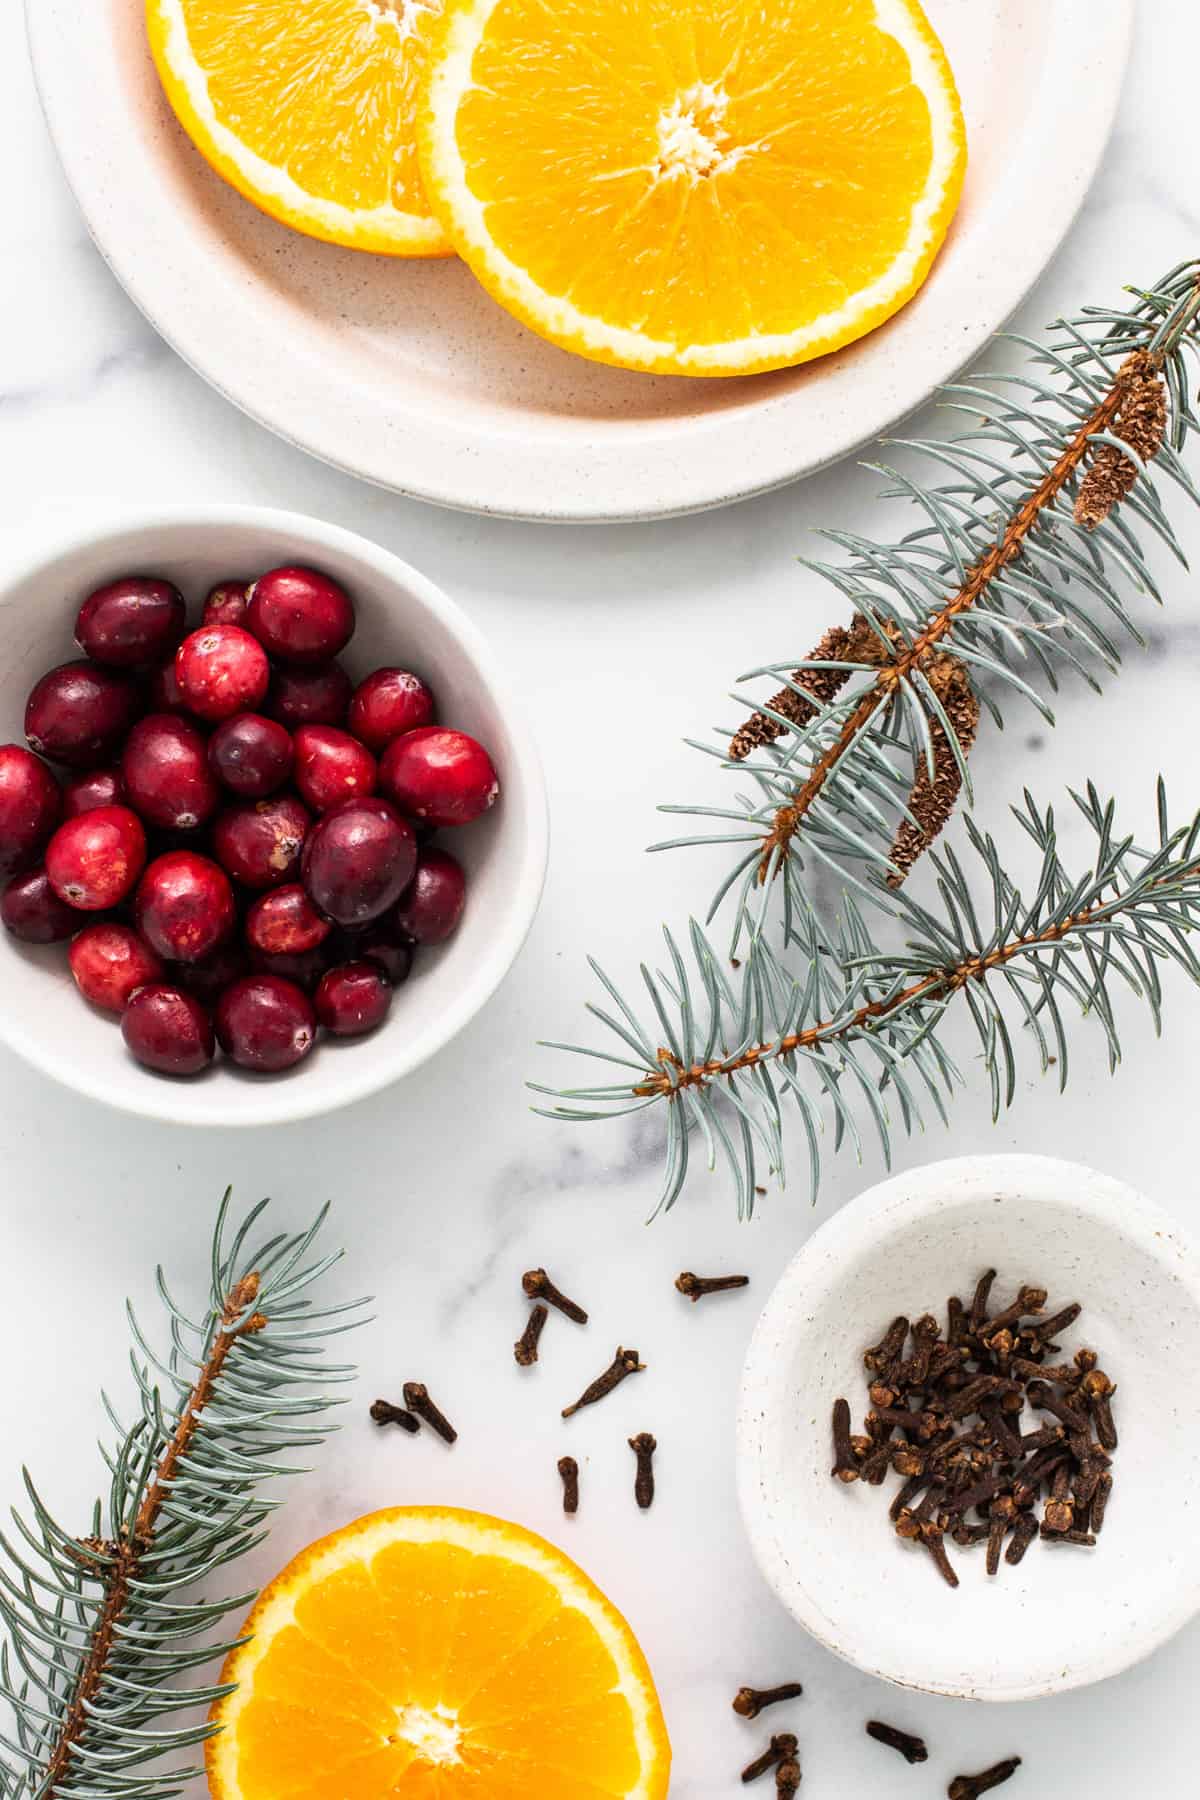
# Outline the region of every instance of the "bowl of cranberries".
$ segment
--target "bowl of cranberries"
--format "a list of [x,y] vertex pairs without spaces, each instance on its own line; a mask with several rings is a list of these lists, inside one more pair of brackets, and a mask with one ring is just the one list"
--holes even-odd
[[440,590],[390,553],[350,533],[299,516],[247,508],[182,511],[70,544],[13,577],[0,594],[0,624],[8,624],[0,707],[0,1037],[38,1066],[93,1097],[144,1114],[187,1124],[269,1124],[320,1113],[372,1093],[414,1069],[464,1027],[510,968],[537,910],[547,858],[545,795],[537,754],[483,640]]

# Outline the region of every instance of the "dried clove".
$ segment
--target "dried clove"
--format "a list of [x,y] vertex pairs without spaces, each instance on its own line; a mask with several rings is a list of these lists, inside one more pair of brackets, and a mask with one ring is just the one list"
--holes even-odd
[[804,1691],[800,1682],[788,1682],[763,1691],[747,1686],[740,1687],[732,1703],[733,1710],[742,1718],[753,1721],[767,1707],[781,1702],[801,1697]]
[[1005,1560],[1007,1564],[1014,1567],[1019,1565],[1033,1540],[1038,1534],[1038,1523],[1032,1512],[1027,1510],[1020,1510],[1017,1515],[1012,1537],[1005,1554]]
[[569,1456],[562,1456],[558,1461],[557,1468],[563,1484],[563,1513],[574,1516],[578,1512],[579,1500],[579,1470],[576,1458]]
[[656,1438],[650,1433],[643,1432],[627,1440],[637,1459],[637,1469],[635,1481],[635,1496],[637,1504],[643,1511],[649,1509],[653,1503],[655,1490],[653,1459],[657,1446]]
[[867,1735],[882,1744],[899,1752],[911,1766],[928,1761],[928,1750],[923,1738],[879,1721],[869,1721],[865,1728]]
[[772,1735],[768,1748],[741,1772],[742,1784],[750,1783],[783,1762],[794,1758],[798,1748],[798,1739],[792,1732]]
[[514,1345],[514,1355],[516,1363],[522,1367],[530,1366],[538,1362],[538,1347],[541,1334],[548,1318],[548,1309],[544,1304],[538,1303],[532,1308],[525,1329]]
[[1111,1473],[1104,1471],[1098,1478],[1091,1506],[1090,1528],[1093,1534],[1099,1534],[1104,1524],[1108,1502],[1112,1492],[1113,1480]]
[[1008,1781],[1021,1764],[1021,1757],[1011,1757],[975,1775],[959,1775],[954,1778],[948,1788],[949,1800],[978,1800],[979,1796]]
[[569,1418],[583,1408],[596,1403],[607,1396],[631,1374],[644,1371],[646,1365],[642,1363],[636,1350],[619,1347],[610,1366],[587,1387],[577,1401],[562,1410],[562,1418]]
[[456,1443],[458,1433],[445,1416],[432,1400],[424,1383],[410,1381],[404,1384],[403,1393],[406,1406],[448,1444]]
[[694,1303],[711,1294],[743,1288],[749,1286],[749,1277],[742,1275],[702,1278],[690,1271],[684,1271],[677,1277],[674,1285],[679,1292],[687,1297]]
[[588,1323],[588,1314],[582,1307],[568,1298],[553,1284],[544,1268],[538,1268],[526,1272],[522,1277],[522,1288],[530,1299],[540,1299],[553,1306],[577,1323],[584,1324]]
[[850,1435],[851,1415],[849,1403],[845,1398],[839,1398],[833,1403],[832,1424],[835,1460],[832,1472],[835,1479],[847,1484],[858,1481],[860,1473],[858,1459],[855,1454]]
[[370,1406],[370,1416],[376,1424],[382,1426],[394,1424],[410,1434],[416,1434],[420,1428],[420,1421],[412,1412],[396,1406],[382,1399],[378,1399]]

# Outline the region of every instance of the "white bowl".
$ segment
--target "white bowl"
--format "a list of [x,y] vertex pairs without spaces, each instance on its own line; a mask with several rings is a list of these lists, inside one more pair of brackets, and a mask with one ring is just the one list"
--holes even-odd
[[403,663],[427,677],[437,697],[440,718],[475,735],[488,746],[500,774],[502,799],[481,822],[442,837],[468,871],[468,904],[460,929],[445,946],[417,955],[412,976],[397,992],[387,1022],[367,1040],[336,1042],[323,1036],[315,1052],[288,1074],[268,1077],[245,1074],[223,1059],[192,1081],[156,1076],[131,1060],[114,1020],[84,1005],[74,989],[62,944],[39,949],[0,934],[0,1037],[37,1067],[84,1094],[127,1111],[179,1124],[223,1126],[276,1124],[330,1111],[394,1083],[440,1049],[475,1016],[510,968],[532,923],[542,891],[548,850],[546,798],[539,758],[519,707],[488,647],[469,620],[433,583],[390,553],[349,531],[301,515],[256,507],[186,506],[124,520],[64,544],[0,578],[0,741],[21,741],[27,692],[43,671],[80,654],[72,642],[75,612],[89,590],[123,573],[164,575],[183,589],[193,618],[207,589],[220,578],[253,575],[285,562],[316,565],[346,585],[356,604],[359,625],[342,661],[359,678],[380,663]]
[[[1080,1166],[1041,1157],[998,1155],[948,1160],[895,1177],[860,1196],[816,1232],[787,1270],[764,1308],[746,1360],[738,1420],[738,1482],[743,1515],[761,1571],[787,1609],[822,1644],[858,1667],[899,1685],[976,1700],[1019,1701],[1082,1686],[1127,1669],[1169,1638],[1200,1608],[1200,1256],[1164,1213],[1122,1183]],[[1023,1280],[1049,1287],[1051,1308],[1078,1299],[1084,1310],[1078,1325],[1061,1339],[1066,1349],[1091,1344],[1119,1387],[1113,1497],[1097,1548],[1051,1548],[1035,1540],[1022,1564],[988,1580],[979,1551],[950,1549],[962,1585],[951,1591],[921,1552],[899,1544],[886,1517],[896,1478],[880,1489],[832,1481],[831,1408],[839,1394],[849,1398],[856,1427],[866,1407],[861,1356],[897,1313],[943,1312],[947,1295],[968,1293],[988,1265],[1001,1271],[995,1294],[1003,1305]]]

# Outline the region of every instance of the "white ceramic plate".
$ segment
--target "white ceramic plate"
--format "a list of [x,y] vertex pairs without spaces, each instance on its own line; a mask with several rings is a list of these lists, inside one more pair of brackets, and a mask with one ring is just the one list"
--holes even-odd
[[316,243],[267,218],[222,183],[187,142],[165,103],[145,44],[141,0],[26,0],[30,40],[42,100],[65,170],[98,245],[133,299],[180,354],[231,400],[285,438],[347,471],[414,496],[471,510],[550,520],[650,517],[701,509],[771,488],[827,464],[889,428],[962,367],[1015,307],[1051,258],[1085,194],[1111,127],[1129,42],[1133,0],[926,0],[963,90],[972,157],[961,213],[930,281],[904,313],[862,343],[805,368],[733,381],[651,377],[591,364],[544,343],[507,317],[458,263],[401,263]]
[[[1200,1355],[1200,1255],[1165,1214],[1133,1190],[1087,1168],[1042,1157],[999,1155],[949,1160],[902,1174],[858,1197],[815,1233],[784,1274],[764,1309],[747,1356],[738,1420],[738,1494],[758,1566],[784,1605],[813,1636],[847,1661],[895,1683],[962,1699],[1023,1700],[1085,1685],[1127,1669],[1169,1638],[1200,1610],[1200,1538],[1195,1518],[1200,1481],[1200,1394],[1193,1373]],[[861,1355],[897,1313],[943,1312],[948,1294],[966,1294],[989,1265],[1000,1270],[996,1302],[1006,1304],[1023,1280],[1049,1287],[1051,1308],[1078,1299],[1083,1317],[1061,1340],[1068,1355],[1080,1344],[1094,1345],[1119,1391],[1114,1407],[1121,1441],[1113,1462],[1114,1490],[1103,1532],[1094,1550],[1033,1544],[1021,1565],[987,1579],[980,1552],[950,1548],[961,1586],[951,1591],[920,1551],[897,1544],[886,1514],[898,1479],[879,1489],[832,1481],[831,1404],[844,1393],[857,1425],[867,1407]]]

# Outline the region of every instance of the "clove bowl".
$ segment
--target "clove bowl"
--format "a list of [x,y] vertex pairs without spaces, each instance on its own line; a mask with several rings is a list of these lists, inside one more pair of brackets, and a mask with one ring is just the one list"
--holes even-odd
[[[777,1283],[756,1327],[743,1374],[738,1421],[738,1488],[743,1516],[760,1570],[783,1604],[815,1639],[859,1668],[900,1686],[980,1701],[1020,1701],[1076,1688],[1119,1674],[1165,1642],[1200,1610],[1200,1253],[1163,1211],[1125,1184],[1082,1166],[1037,1156],[999,1155],[945,1160],[895,1177],[856,1198],[814,1234]],[[1094,1549],[1033,1543],[1022,1563],[988,1579],[981,1550],[948,1545],[961,1586],[950,1590],[924,1553],[897,1540],[886,1513],[899,1478],[877,1488],[832,1481],[831,1409],[839,1394],[850,1400],[856,1431],[867,1406],[862,1356],[896,1314],[943,1313],[948,1295],[968,1293],[987,1267],[997,1267],[996,1301],[1004,1305],[1023,1281],[1048,1287],[1050,1310],[1077,1299],[1084,1309],[1079,1322],[1058,1339],[1067,1354],[1090,1344],[1119,1388],[1113,1403],[1121,1440],[1113,1461],[1114,1489],[1102,1535]]]

